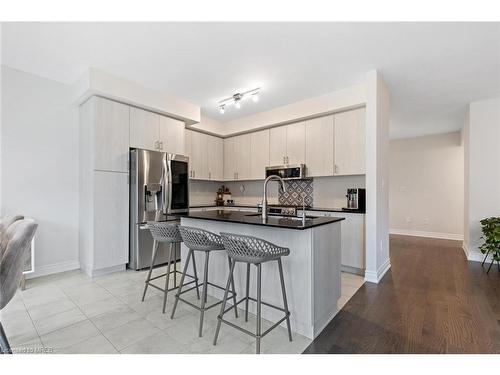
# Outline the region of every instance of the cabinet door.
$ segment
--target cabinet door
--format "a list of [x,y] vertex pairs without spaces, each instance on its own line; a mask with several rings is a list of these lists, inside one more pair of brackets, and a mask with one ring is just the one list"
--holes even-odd
[[128,232],[129,226],[128,220],[129,216],[129,196],[128,173],[94,171],[94,234],[93,269],[96,270],[116,266],[128,264],[128,256],[129,236]]
[[237,137],[233,137],[229,138],[225,138],[223,142],[224,144],[224,181],[232,181],[236,179],[236,166],[235,143],[236,145],[235,138]]
[[159,136],[161,151],[171,153],[177,154],[184,155],[185,151],[184,135],[185,127],[184,122],[177,120],[164,116],[159,116]]
[[250,134],[250,153],[251,157],[250,164],[250,179],[265,179],[265,168],[270,165],[269,162],[269,130],[264,130],[256,132]]
[[335,129],[334,142],[334,151],[335,175],[350,175],[365,174],[365,108],[339,113],[334,116],[334,125]]
[[346,219],[341,222],[341,254],[341,264],[345,266],[361,269],[365,269],[365,243],[364,239],[365,237],[364,232],[365,228],[364,221],[364,215],[360,214],[344,213],[340,214]]
[[193,172],[192,178],[197,179],[208,180],[208,161],[207,140],[208,136],[202,133],[196,132],[192,132],[191,156],[192,174]]
[[208,136],[208,163],[209,179],[216,181],[222,181],[224,177],[223,174],[223,139],[218,137],[212,136]]
[[99,170],[122,172],[128,172],[129,140],[129,106],[96,96],[92,100],[94,104],[94,157],[94,169]]
[[305,160],[307,176],[309,177],[326,176],[332,176],[334,167],[334,154],[333,150],[334,138],[334,123],[333,116],[327,116],[306,121],[305,131],[306,151],[306,155]]
[[250,180],[250,172],[251,156],[250,152],[251,148],[251,134],[246,134],[235,137],[236,165],[236,180]]
[[270,166],[279,166],[285,164],[286,151],[287,139],[286,141],[287,133],[287,126],[282,126],[278,127],[269,129],[269,162]]
[[301,164],[305,163],[305,122],[301,122],[288,125],[286,131],[286,164]]
[[157,114],[133,107],[130,108],[130,147],[150,150],[157,151],[157,143],[159,139],[159,120],[160,116]]

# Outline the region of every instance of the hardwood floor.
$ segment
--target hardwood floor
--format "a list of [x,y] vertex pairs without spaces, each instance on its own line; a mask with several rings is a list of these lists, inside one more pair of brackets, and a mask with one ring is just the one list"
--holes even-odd
[[488,275],[479,262],[468,262],[461,248],[461,242],[401,236],[391,236],[390,245],[391,269],[379,284],[365,283],[322,332],[304,352],[308,354],[321,353],[500,353],[500,274],[495,264]]

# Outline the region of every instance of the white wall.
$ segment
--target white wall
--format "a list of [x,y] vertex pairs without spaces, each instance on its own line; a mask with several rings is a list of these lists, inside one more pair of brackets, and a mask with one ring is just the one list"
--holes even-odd
[[39,274],[78,268],[78,117],[77,108],[71,104],[70,87],[59,83],[2,66],[2,88],[1,191],[2,213],[18,213],[35,218],[39,224],[36,236],[35,266]]
[[482,243],[480,239],[481,235],[480,220],[492,216],[500,216],[500,154],[499,150],[500,140],[500,98],[491,99],[470,103],[469,111],[464,133],[465,138],[466,172],[467,176],[465,202],[467,215],[464,229],[467,233],[464,240],[464,248],[469,260],[482,261],[482,256],[477,247]]
[[415,138],[400,139],[390,141],[390,181],[389,185],[390,227],[391,233],[395,233],[462,240],[463,234],[464,159],[460,132],[441,134]]

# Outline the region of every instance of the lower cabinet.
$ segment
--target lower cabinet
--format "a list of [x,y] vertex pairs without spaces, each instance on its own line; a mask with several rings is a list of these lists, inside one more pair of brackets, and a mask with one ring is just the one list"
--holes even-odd
[[345,272],[364,275],[365,265],[365,214],[341,212],[307,211],[307,215],[314,216],[342,217],[346,219],[341,222],[341,260],[342,270]]
[[100,171],[90,171],[87,175],[86,184],[81,187],[80,204],[80,260],[82,269],[90,276],[96,276],[122,269],[125,269],[129,255],[129,235],[128,231],[129,225],[128,221],[129,215],[129,194],[128,173]]
[[128,232],[129,224],[128,220],[129,216],[129,196],[128,173],[119,173],[95,171],[94,174],[94,245],[93,268],[95,271],[107,269],[118,266],[122,266],[128,263],[129,253],[129,234]]

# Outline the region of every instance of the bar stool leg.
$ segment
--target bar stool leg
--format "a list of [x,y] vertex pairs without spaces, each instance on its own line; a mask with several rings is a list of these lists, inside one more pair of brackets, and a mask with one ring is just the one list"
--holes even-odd
[[200,299],[199,286],[197,272],[196,267],[196,263],[194,253],[193,254],[192,258],[193,262],[193,273],[194,273],[196,289],[197,297],[198,301]]
[[257,267],[257,318],[256,339],[256,354],[260,354],[261,329],[261,265],[260,263],[256,265]]
[[[174,288],[178,287],[177,286],[177,259],[176,257],[177,253],[177,249],[175,245],[176,244],[172,244],[173,249],[171,249],[171,259],[174,263]],[[172,256],[172,250],[174,254]]]
[[12,354],[12,351],[6,335],[3,328],[2,324],[0,322],[0,354]]
[[172,257],[173,243],[170,243],[169,250],[169,258],[167,268],[165,286],[164,291],[163,310],[163,314],[165,313],[167,297],[168,293],[169,285],[170,271],[171,267]]
[[[179,287],[176,294],[176,298],[174,304],[171,316],[171,319],[173,319],[182,289],[187,271],[190,259],[193,255],[193,250],[190,249],[188,252],[188,255],[186,259],[186,263],[185,263],[183,272],[181,278]],[[193,259],[194,261],[194,256]]]
[[213,345],[216,345],[221,326],[222,321],[221,320],[223,316],[226,304],[232,277],[233,277],[234,269],[236,262],[235,260],[232,260],[230,270],[227,281],[223,299],[221,306],[220,313],[218,317],[218,321],[216,330],[214,338]]
[[142,298],[142,301],[144,301],[146,294],[147,288],[148,288],[151,277],[152,272],[154,265],[154,263],[156,259],[158,247],[159,244],[158,243],[155,239],[153,242],[153,246],[152,253],[151,263],[146,281],[145,282],[145,286]]
[[248,322],[248,317],[249,299],[249,295],[250,277],[250,263],[247,263],[246,282],[246,292],[245,311],[245,322]]
[[[231,275],[231,279],[233,298],[233,303],[235,315],[236,318],[238,318],[237,305],[236,294],[235,290],[234,277],[235,276]],[[229,271],[231,268],[231,261],[228,255]]]
[[290,318],[289,320],[290,313],[288,309],[287,299],[286,294],[284,281],[282,265],[281,258],[278,258],[278,263],[279,271],[283,301],[284,308],[286,315],[286,320],[288,333],[289,337],[289,341],[292,342],[292,335],[291,331]]
[[202,298],[200,315],[199,326],[199,337],[202,337],[203,323],[205,308],[205,307],[207,300],[208,275],[209,258],[210,252],[206,250],[205,255],[205,259],[204,276]]

